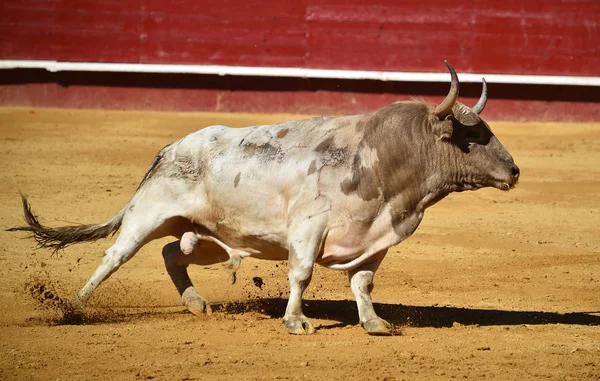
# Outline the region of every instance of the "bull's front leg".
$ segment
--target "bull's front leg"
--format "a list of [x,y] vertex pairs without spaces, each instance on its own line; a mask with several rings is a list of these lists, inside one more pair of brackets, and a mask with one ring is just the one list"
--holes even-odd
[[311,334],[315,332],[315,328],[311,322],[304,314],[302,308],[302,300],[303,294],[311,281],[314,263],[314,258],[311,262],[312,253],[302,252],[298,253],[295,249],[291,248],[289,258],[289,272],[288,277],[290,285],[290,294],[283,322],[290,334]]
[[367,333],[371,335],[382,335],[384,336],[391,335],[391,324],[377,316],[373,307],[372,299],[370,294],[374,286],[373,281],[374,275],[387,251],[378,252],[376,261],[364,264],[348,272],[351,287],[356,299],[358,310],[360,323]]
[[315,260],[321,248],[325,234],[326,216],[321,217],[315,217],[306,219],[299,223],[290,225],[293,233],[290,235],[288,264],[289,268],[288,278],[290,285],[290,294],[283,321],[285,326],[290,334],[311,334],[315,332],[315,328],[311,322],[304,314],[302,308],[302,300],[303,294],[311,281]]

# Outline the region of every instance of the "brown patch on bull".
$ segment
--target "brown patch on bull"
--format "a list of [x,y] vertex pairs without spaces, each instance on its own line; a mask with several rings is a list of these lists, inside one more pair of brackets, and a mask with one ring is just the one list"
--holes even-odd
[[288,129],[283,129],[279,131],[276,135],[277,138],[284,138],[288,133],[289,132]]
[[249,155],[250,156],[254,156],[254,155],[258,150],[259,152],[259,146],[255,144],[251,143],[247,143],[243,145],[243,152]]
[[429,117],[431,113],[430,106],[420,102],[403,102],[390,105],[364,118],[364,144],[368,147],[376,148],[379,162],[376,168],[375,175],[381,184],[384,200],[389,201],[396,195],[411,189],[416,189],[417,185],[424,183],[429,163],[426,158],[430,155],[427,147],[435,137],[431,134]]
[[314,151],[318,153],[323,153],[327,151],[333,143],[333,136],[330,136],[317,145],[317,146]]
[[340,187],[344,194],[349,195],[355,192],[362,200],[369,201],[378,198],[381,194],[380,185],[374,168],[366,168],[362,166],[360,156],[360,147],[355,156],[352,169],[352,177],[341,182]]
[[313,160],[310,165],[308,169],[307,174],[309,176],[315,172],[316,172],[317,168],[316,164],[316,160]]
[[[366,115],[356,122],[356,131],[363,133],[363,139],[354,157],[351,176],[340,183],[341,190],[346,194],[355,194],[367,201],[382,196],[383,201],[389,202],[398,194],[406,195],[408,203],[400,210],[392,210],[392,218],[397,225],[404,219],[403,212],[415,206],[423,196],[418,184],[424,184],[428,173],[432,170],[439,171],[430,151],[436,139],[436,128],[442,133],[452,128],[452,122],[448,120],[440,120],[436,118],[431,107],[423,102],[412,101],[392,104],[374,113]],[[371,157],[374,150],[378,162],[370,168],[361,158]]]
[[194,181],[198,181],[203,173],[204,165],[202,157],[196,157],[190,154],[178,152],[173,152],[169,149],[171,145],[167,145],[160,151],[147,171],[142,181],[138,187],[138,191],[146,182],[155,177],[165,177],[183,179]]
[[251,156],[258,156],[260,160],[269,161],[273,161],[282,162],[285,155],[281,147],[272,145],[269,141],[260,145],[250,142],[243,144],[243,152]]
[[234,187],[237,187],[239,183],[241,175],[241,173],[238,173],[235,178],[234,181]]
[[338,147],[334,145],[334,136],[330,136],[324,140],[313,150],[319,154],[321,164],[325,166],[335,166],[339,165],[343,163],[347,160],[349,155],[347,147]]
[[365,130],[366,126],[366,123],[365,119],[361,119],[363,120],[358,121],[355,127],[356,131],[357,132],[361,133]]
[[352,122],[350,121],[348,117],[344,117],[340,118],[336,118],[332,128],[331,131],[340,131],[344,130],[348,128]]
[[168,167],[168,176],[172,178],[184,179],[192,181],[198,181],[203,171],[203,164],[201,160],[190,155],[177,155],[173,160],[172,164]]
[[330,147],[323,155],[321,158],[321,164],[326,165],[337,166],[344,163],[347,159],[349,155],[348,154],[348,149],[345,147],[337,148],[339,147]]

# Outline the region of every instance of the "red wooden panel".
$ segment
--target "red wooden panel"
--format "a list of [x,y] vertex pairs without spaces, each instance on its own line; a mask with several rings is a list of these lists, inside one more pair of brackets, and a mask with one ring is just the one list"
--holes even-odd
[[528,74],[600,75],[600,0],[515,0],[476,0],[467,2],[460,0],[375,0],[368,2],[361,0],[249,0],[177,0],[173,1],[151,0],[4,0],[0,6],[0,59],[52,59],[69,61],[171,63],[274,66],[405,71],[444,71],[443,59],[450,60],[459,71]]
[[174,1],[154,0],[144,0],[144,11],[149,14],[158,14],[176,16],[192,16],[197,18],[231,20],[260,20],[289,19],[304,20],[306,8],[306,0],[281,1],[277,0],[255,0],[249,1],[233,0],[205,0],[201,1],[181,0]]
[[[329,67],[336,64],[351,68],[361,65],[374,70],[392,70],[439,71],[441,59],[448,59],[462,71],[504,73],[596,75],[600,73],[597,23],[600,16],[600,2],[578,1],[567,3],[557,1],[537,2],[530,1],[512,2],[480,2],[474,5],[467,2],[438,1],[428,2],[426,12],[421,1],[378,1],[376,5],[369,4],[360,6],[341,1],[329,1],[309,6],[307,16],[310,28],[308,66]],[[395,37],[384,40],[385,36],[391,34]],[[330,24],[320,24],[324,19]]]
[[468,21],[472,3],[464,1],[430,0],[425,3],[421,0],[378,0],[370,2],[359,0],[324,0],[312,0],[307,9],[307,21],[331,21],[367,23],[375,25],[386,24],[464,24]]
[[[168,38],[176,40],[220,41],[224,45],[231,43],[238,44],[252,44],[258,42],[264,42],[291,45],[300,45],[304,43],[305,28],[301,21],[287,21],[271,20],[267,22],[260,20],[245,19],[241,20],[203,19],[193,16],[175,16],[151,15],[144,18],[142,22],[144,32],[150,40],[155,39]],[[228,36],[224,42],[223,38],[224,35]]]
[[307,67],[340,67],[350,69],[359,67],[372,70],[397,70],[400,66],[402,71],[444,71],[443,60],[446,59],[464,71],[463,53],[471,43],[468,37],[470,26],[464,20],[469,5],[465,2],[451,2],[440,0],[428,2],[426,11],[422,1],[413,0],[400,2],[391,0],[377,1],[376,5],[363,2],[350,2],[336,0],[315,3],[310,5],[307,14],[309,22],[309,50],[307,58]]
[[474,36],[473,63],[477,65],[475,70],[480,72],[577,75],[598,75],[600,71],[598,64],[600,53],[596,42],[600,37],[596,24],[600,9],[600,2],[591,1],[561,2],[554,1],[538,2],[521,2],[519,8],[510,2],[501,1],[492,3],[484,2],[485,6],[493,8],[493,13],[487,8],[477,12],[474,27]]
[[134,12],[139,11],[143,0],[7,0],[2,2],[2,8],[19,8],[33,10],[44,10],[55,11],[59,10],[64,11],[92,12],[101,13],[115,13]]
[[60,11],[35,8],[31,9],[5,4],[0,20],[0,33],[2,40],[0,47],[0,54],[6,58],[62,60],[69,61],[105,61],[138,62],[132,60],[139,56],[139,16],[131,13],[117,13],[105,14],[94,12],[72,11]]
[[12,7],[5,7],[0,15],[0,25],[7,26],[12,26],[16,28],[34,28],[40,30],[47,30],[64,29],[65,32],[74,33],[84,31],[97,31],[107,35],[115,33],[137,33],[140,26],[139,22],[140,20],[139,15],[128,13],[122,13],[118,12],[110,13],[106,13],[75,11],[59,11],[43,9],[32,9]]
[[[220,65],[263,66],[302,66],[302,59],[296,55],[298,48],[287,46],[273,46],[258,44],[252,46],[244,45],[232,45],[224,46],[219,43],[197,43],[193,41],[186,42],[165,40],[142,46],[142,51],[140,61],[144,63],[180,63],[184,64],[201,62],[205,64]],[[291,57],[296,57],[293,61]]]
[[[302,58],[304,54],[304,39],[305,33],[303,24],[300,20],[283,22],[279,20],[264,21],[247,19],[237,20],[209,19],[199,19],[195,16],[166,16],[153,14],[143,20],[143,50],[140,62],[190,63],[201,62],[208,64],[231,64],[257,66],[302,66]],[[225,40],[224,34],[228,36]]]
[[[132,58],[138,57],[140,49],[138,39],[131,39],[124,36],[116,36],[108,37],[104,34],[84,33],[74,34],[70,32],[61,30],[42,30],[32,29],[25,31],[18,31],[10,27],[0,27],[0,34],[9,41],[0,45],[0,53],[3,57],[10,58],[74,61],[97,61],[134,62]],[[26,52],[35,52],[35,56],[29,56]]]
[[400,67],[405,71],[444,71],[443,59],[447,59],[460,70],[465,70],[468,58],[463,53],[468,50],[472,42],[467,38],[469,31],[466,25],[457,29],[452,33],[446,33],[444,25],[436,26],[437,32],[431,33],[433,27],[420,24],[402,25],[392,24],[382,26],[378,29],[372,29],[367,25],[346,24],[341,22],[334,25],[326,23],[309,24],[309,50],[307,58],[308,67],[329,67],[333,66],[350,69],[359,67],[364,69],[377,70],[395,70]]

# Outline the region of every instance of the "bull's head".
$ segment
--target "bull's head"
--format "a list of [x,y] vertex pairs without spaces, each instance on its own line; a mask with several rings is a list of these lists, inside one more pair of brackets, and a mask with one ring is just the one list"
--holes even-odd
[[479,115],[484,109],[487,99],[487,85],[483,79],[482,95],[476,105],[471,109],[457,101],[459,90],[459,84],[457,75],[452,66],[446,62],[451,74],[451,88],[446,98],[436,107],[431,119],[434,131],[439,139],[439,143],[444,145],[445,150],[450,150],[450,156],[456,161],[456,167],[454,172],[456,190],[470,190],[489,186],[506,191],[513,188],[519,179],[520,170],[515,164],[513,158],[492,132],[489,126]]

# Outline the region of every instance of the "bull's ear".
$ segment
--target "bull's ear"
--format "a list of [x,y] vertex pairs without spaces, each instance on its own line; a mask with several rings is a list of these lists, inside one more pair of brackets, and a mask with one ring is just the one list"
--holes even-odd
[[448,116],[442,120],[437,120],[438,117],[432,118],[431,122],[432,126],[432,130],[436,137],[440,140],[449,140],[452,136],[453,130],[453,126],[452,117]]

